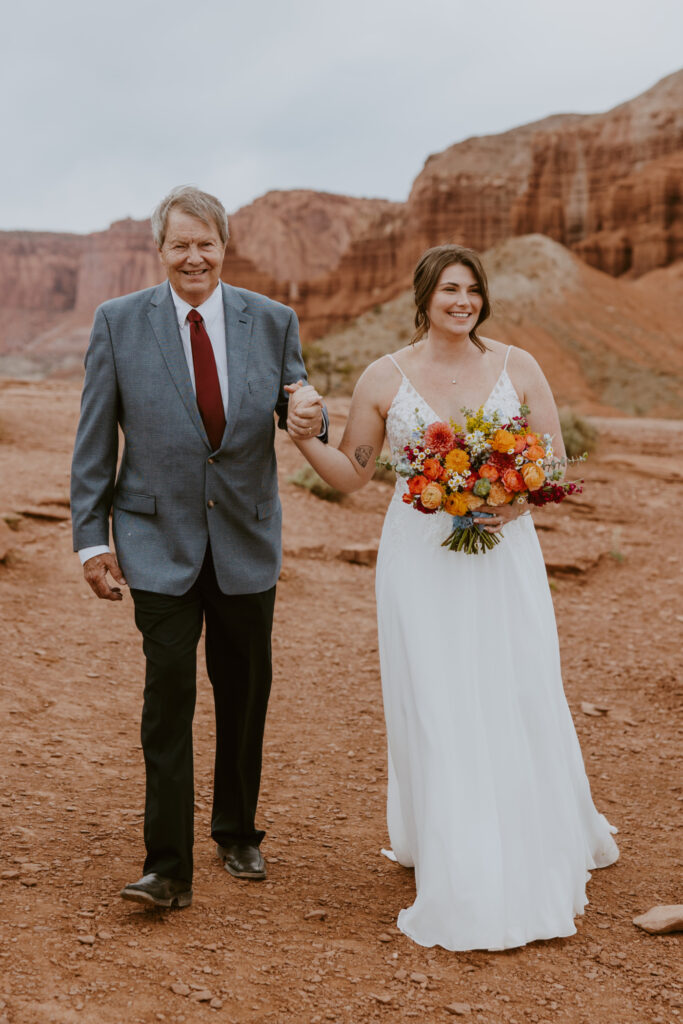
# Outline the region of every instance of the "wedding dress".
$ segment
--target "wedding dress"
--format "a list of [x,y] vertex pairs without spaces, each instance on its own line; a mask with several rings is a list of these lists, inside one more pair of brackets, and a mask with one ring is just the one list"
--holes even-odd
[[[529,512],[505,526],[500,544],[484,554],[468,555],[439,546],[450,531],[451,517],[442,511],[426,516],[401,501],[407,486],[400,476],[385,519],[378,557],[376,580],[380,659],[389,753],[388,828],[393,851],[382,851],[406,867],[414,867],[417,896],[412,906],[399,912],[398,927],[418,944],[455,950],[512,948],[536,940],[575,934],[574,916],[584,913],[589,869],[606,866],[619,858],[612,825],[594,807],[576,733],[563,690],[555,617],[541,550]],[[403,375],[385,422],[394,461],[411,441],[418,415],[426,424],[441,419]],[[484,407],[489,415],[497,408],[505,419],[519,414],[520,401],[505,367]]]

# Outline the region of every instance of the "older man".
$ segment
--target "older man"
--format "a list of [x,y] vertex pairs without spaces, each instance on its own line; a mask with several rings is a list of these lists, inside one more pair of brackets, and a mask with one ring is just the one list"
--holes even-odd
[[[274,448],[274,416],[286,427],[287,384],[305,378],[296,317],[292,310],[263,296],[219,281],[228,235],[227,215],[219,200],[190,186],[174,189],[153,212],[152,230],[168,280],[162,285],[108,301],[97,309],[87,355],[81,412],[72,466],[73,543],[83,562],[85,579],[100,599],[122,600],[120,585],[129,585],[146,661],[141,733],[146,770],[145,841],[147,853],[142,878],[121,890],[124,898],[163,907],[188,906],[192,900],[193,792],[192,722],[196,692],[196,649],[205,623],[206,663],[216,706],[216,752],[211,832],[228,873],[240,878],[263,879],[267,871],[259,847],[264,833],[255,827],[264,725],[271,680],[271,632],[276,584],[281,562],[281,515]],[[293,436],[326,436],[326,415],[319,405],[308,405],[289,418]],[[119,426],[126,440],[117,474]],[[116,555],[108,549],[110,510]]]

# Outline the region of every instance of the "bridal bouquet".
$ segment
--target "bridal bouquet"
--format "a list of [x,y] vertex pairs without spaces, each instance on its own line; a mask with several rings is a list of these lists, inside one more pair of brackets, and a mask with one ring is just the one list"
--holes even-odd
[[441,546],[467,553],[484,553],[499,543],[500,535],[488,532],[472,520],[491,509],[515,501],[537,505],[561,502],[566,496],[582,491],[581,484],[574,482],[560,482],[566,463],[580,460],[554,458],[551,434],[539,436],[528,428],[529,407],[522,405],[519,416],[503,423],[498,412],[486,418],[481,407],[477,413],[464,408],[465,427],[455,423],[435,422],[427,426],[420,419],[411,445],[406,445],[403,456],[390,467],[406,479],[408,490],[402,500],[424,514],[432,514],[442,509],[453,517],[453,528]]

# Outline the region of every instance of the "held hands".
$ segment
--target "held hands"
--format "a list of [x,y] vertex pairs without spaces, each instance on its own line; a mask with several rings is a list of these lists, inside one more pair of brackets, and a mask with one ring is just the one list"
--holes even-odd
[[103,553],[94,556],[87,560],[83,566],[84,577],[98,598],[107,600],[118,601],[122,600],[123,595],[119,587],[111,587],[106,579],[107,573],[110,573],[114,580],[122,585],[126,585],[126,581],[122,573],[115,555],[111,553]]
[[287,431],[294,440],[306,440],[317,436],[322,431],[323,421],[322,411],[323,399],[312,385],[305,385],[300,379],[296,384],[285,385],[284,390],[290,395],[289,400],[287,422]]

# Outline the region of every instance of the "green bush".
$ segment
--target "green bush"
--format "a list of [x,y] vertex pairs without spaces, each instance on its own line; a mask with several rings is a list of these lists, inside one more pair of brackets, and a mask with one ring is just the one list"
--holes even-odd
[[559,414],[562,435],[568,457],[575,458],[594,449],[598,438],[597,430],[585,419],[570,409],[562,409]]
[[317,497],[327,501],[338,502],[344,497],[343,493],[332,487],[323,480],[311,466],[304,466],[295,473],[287,478],[289,482],[305,489]]

